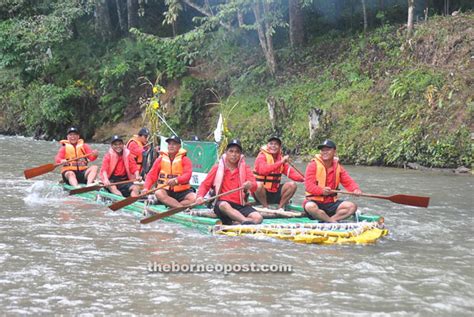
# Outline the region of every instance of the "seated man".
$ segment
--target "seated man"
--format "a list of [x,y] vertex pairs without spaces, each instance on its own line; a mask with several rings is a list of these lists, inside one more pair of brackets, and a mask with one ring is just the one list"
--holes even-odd
[[167,185],[155,191],[155,195],[160,202],[172,208],[185,206],[194,203],[196,196],[189,183],[192,173],[192,162],[186,155],[186,150],[181,149],[181,139],[174,135],[165,140],[168,144],[168,151],[160,151],[160,157],[154,163],[152,168],[147,175],[144,186],[144,191],[148,191],[156,182],[160,185]]
[[297,186],[295,182],[288,182],[281,184],[282,173],[294,181],[303,182],[304,180],[303,176],[289,166],[289,155],[283,156],[281,151],[282,141],[278,136],[273,136],[268,139],[267,145],[262,147],[260,152],[255,161],[254,173],[257,181],[258,187],[254,194],[255,200],[265,208],[270,204],[278,204],[278,209],[282,210],[296,192]]
[[139,195],[139,187],[131,182],[124,184],[110,186],[111,183],[119,182],[136,179],[136,180],[140,180],[139,170],[135,160],[128,149],[125,149],[123,140],[119,135],[114,135],[111,140],[111,145],[104,158],[100,172],[100,178],[103,184],[107,186],[109,191],[114,194],[126,197],[130,196],[135,197]]
[[149,150],[147,144],[150,132],[145,126],[139,130],[138,134],[133,136],[126,144],[126,147],[130,152],[135,159],[140,173],[142,172],[143,162],[143,151]]
[[327,222],[336,222],[346,218],[355,213],[357,209],[357,205],[353,202],[338,200],[337,194],[332,191],[337,189],[341,183],[347,190],[358,194],[362,193],[357,183],[351,178],[346,170],[339,164],[338,160],[335,156],[336,152],[336,144],[330,140],[326,140],[321,144],[317,146],[320,152],[308,165],[306,170],[305,177],[306,196],[308,200],[305,200],[303,204],[304,209],[310,219],[318,219]]
[[[91,184],[94,182],[97,175],[98,167],[94,165],[88,167],[88,162],[96,160],[98,156],[98,150],[92,150],[80,137],[78,129],[74,127],[72,127],[67,130],[67,139],[60,141],[61,146],[55,158],[55,162],[63,164],[61,171],[63,181],[72,186],[78,186],[79,183],[84,184]],[[66,161],[89,154],[91,155],[80,159],[67,162]]]
[[[206,194],[213,187],[216,194],[220,194],[244,186],[244,190],[255,190],[257,186],[255,179],[249,167],[245,164],[245,160],[242,154],[242,147],[239,140],[235,139],[229,142],[227,146],[224,154],[219,161],[210,171],[205,179],[201,184],[198,191],[196,202],[202,203]],[[214,211],[225,225],[230,225],[236,222],[243,224],[258,224],[262,222],[263,218],[252,206],[246,205],[244,191],[238,191],[227,195],[222,196],[215,204]]]

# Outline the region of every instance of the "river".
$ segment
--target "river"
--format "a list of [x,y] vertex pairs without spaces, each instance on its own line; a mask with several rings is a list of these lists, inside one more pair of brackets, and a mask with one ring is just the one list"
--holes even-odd
[[[135,217],[119,212],[113,213],[103,206],[69,196],[55,186],[60,177],[58,171],[25,181],[23,169],[51,162],[58,148],[55,142],[36,141],[29,138],[0,136],[0,207],[0,307],[2,314],[13,315],[87,314],[184,315],[250,314],[255,315],[307,314],[357,316],[472,316],[474,308],[474,237],[472,208],[473,177],[387,168],[346,166],[352,177],[358,181],[364,192],[389,195],[401,193],[431,197],[430,207],[426,209],[396,204],[384,200],[365,198],[354,199],[362,212],[383,215],[391,234],[372,245],[304,245],[278,240],[204,235],[195,230],[167,222],[158,222],[141,226]],[[292,273],[149,273],[148,266],[152,262],[161,264],[262,265],[283,264],[292,266]],[[303,189],[300,185],[294,202],[299,203],[303,200]],[[92,145],[104,155],[107,145]]]

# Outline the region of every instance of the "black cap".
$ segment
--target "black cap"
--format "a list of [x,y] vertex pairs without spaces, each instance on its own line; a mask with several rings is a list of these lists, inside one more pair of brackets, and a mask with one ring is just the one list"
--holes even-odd
[[75,132],[73,133],[75,133],[79,134],[79,130],[78,129],[74,127],[70,127],[67,131],[67,134]]
[[243,152],[243,149],[241,143],[239,139],[231,139],[228,143],[226,147],[226,150],[230,148],[231,146],[235,146],[239,147],[242,152]]
[[177,143],[181,144],[181,140],[178,136],[174,135],[173,135],[166,139],[166,142],[169,143],[171,141],[177,142]]
[[327,147],[336,149],[336,144],[331,140],[327,139],[322,142],[322,143],[317,146],[318,149],[322,149],[323,147]]
[[122,137],[118,135],[114,135],[111,139],[111,143],[114,143],[116,141],[122,141],[123,144],[123,139]]
[[282,142],[282,141],[280,137],[275,135],[272,136],[266,141],[269,142],[273,140],[274,140],[278,141],[281,146]]
[[142,136],[144,135],[149,136],[150,134],[150,132],[148,128],[144,127],[140,129],[138,133],[138,135]]

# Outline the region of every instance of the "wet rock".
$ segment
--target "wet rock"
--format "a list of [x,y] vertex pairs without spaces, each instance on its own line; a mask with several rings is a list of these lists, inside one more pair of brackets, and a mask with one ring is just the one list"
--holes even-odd
[[457,174],[466,174],[470,172],[471,171],[470,169],[463,166],[461,166],[457,168],[453,171]]
[[418,170],[424,169],[423,168],[420,164],[411,162],[409,163],[407,163],[406,166],[411,169]]

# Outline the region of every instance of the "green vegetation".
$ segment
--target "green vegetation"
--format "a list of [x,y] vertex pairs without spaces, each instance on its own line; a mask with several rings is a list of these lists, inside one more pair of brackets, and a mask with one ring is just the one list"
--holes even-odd
[[[70,124],[80,126],[85,138],[92,138],[98,128],[138,117],[144,109],[143,102],[153,96],[150,83],[162,84],[168,92],[161,97],[160,110],[172,128],[185,138],[195,134],[205,139],[212,135],[220,111],[224,111],[230,135],[241,138],[250,153],[256,153],[269,135],[276,132],[282,135],[288,152],[312,156],[320,140],[331,137],[338,145],[338,154],[343,161],[356,164],[402,166],[409,162],[436,167],[472,166],[471,134],[473,130],[473,78],[471,57],[474,17],[473,13],[462,13],[455,17],[430,16],[430,21],[417,24],[410,39],[401,25],[405,22],[406,1],[387,1],[384,8],[368,4],[369,30],[363,30],[360,2],[313,0],[300,2],[299,12],[305,17],[300,39],[289,23],[288,16],[293,14],[286,1],[180,1],[176,0],[139,2],[139,7],[116,7],[120,2],[108,0],[68,0],[38,1],[8,0],[0,5],[0,132],[16,133],[49,139],[59,139]],[[313,107],[323,111],[314,138],[309,139],[308,114]],[[267,103],[270,99],[276,107],[275,130],[270,122]],[[473,9],[469,1],[452,0],[452,8]],[[442,5],[435,3],[429,13],[441,13]],[[169,134],[168,129],[162,124],[160,133]],[[192,3],[203,11],[197,11],[188,5]]]

